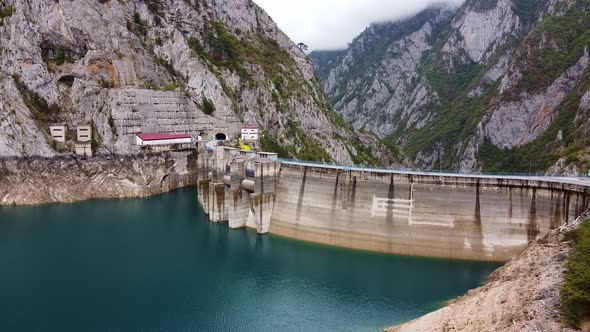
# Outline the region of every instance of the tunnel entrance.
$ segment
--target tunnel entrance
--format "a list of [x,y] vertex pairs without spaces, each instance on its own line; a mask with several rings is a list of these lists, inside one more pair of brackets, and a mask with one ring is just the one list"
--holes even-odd
[[72,75],[64,75],[58,79],[58,83],[64,84],[70,87],[72,87],[75,79],[76,77]]
[[227,135],[223,133],[218,133],[215,135],[215,139],[218,140],[227,140]]

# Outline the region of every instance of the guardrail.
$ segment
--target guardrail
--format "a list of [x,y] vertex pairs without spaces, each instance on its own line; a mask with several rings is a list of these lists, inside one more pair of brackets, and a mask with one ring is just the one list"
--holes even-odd
[[533,173],[485,172],[463,172],[440,170],[425,170],[386,168],[371,166],[346,165],[335,163],[325,163],[293,159],[279,158],[278,160],[287,164],[297,164],[340,169],[348,171],[352,170],[367,171],[393,172],[403,174],[431,175],[450,176],[466,176],[489,177],[506,177],[529,178],[533,179],[536,178],[574,178],[586,181],[590,181],[590,177],[582,175],[576,176],[554,175],[539,173]]

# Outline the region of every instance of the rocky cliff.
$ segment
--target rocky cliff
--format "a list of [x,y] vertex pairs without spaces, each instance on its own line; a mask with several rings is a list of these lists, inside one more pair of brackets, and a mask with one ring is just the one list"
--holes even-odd
[[[396,163],[400,158],[371,135],[358,134],[332,111],[315,78],[311,61],[277,27],[270,17],[250,0],[159,1],[149,0],[111,0],[49,1],[0,0],[0,155],[13,157],[34,156],[52,157],[69,152],[74,128],[81,123],[92,123],[95,140],[92,146],[99,155],[117,154],[132,155],[140,152],[133,144],[134,133],[151,131],[213,135],[220,133],[236,138],[241,125],[259,125],[264,131],[263,148],[276,151],[287,157],[348,163],[369,160],[382,164]],[[51,123],[66,123],[70,131],[70,145],[51,142],[47,126]]]
[[197,157],[195,152],[170,152],[159,154],[143,154],[132,156],[104,156],[100,158],[85,159],[78,157],[61,156],[48,158],[40,157],[18,158],[8,158],[0,159],[0,205],[26,205],[56,203],[68,203],[96,198],[119,198],[142,197],[158,194],[197,183]]
[[374,24],[352,41],[346,50],[339,52],[317,52],[311,55],[325,91],[333,103],[335,110],[358,129],[363,129],[400,146],[420,167],[453,169],[464,171],[547,171],[553,174],[577,174],[589,168],[589,151],[586,139],[588,128],[590,85],[588,57],[590,18],[590,3],[585,0],[467,0],[461,7],[455,8],[443,5],[431,8],[403,21]]

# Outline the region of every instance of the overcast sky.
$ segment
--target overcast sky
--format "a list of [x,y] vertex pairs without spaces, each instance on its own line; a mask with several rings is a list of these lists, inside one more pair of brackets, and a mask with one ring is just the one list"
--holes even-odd
[[371,23],[375,22],[399,19],[416,13],[434,3],[448,2],[454,4],[460,4],[464,0],[331,0],[253,0],[259,5],[264,8],[279,26],[295,43],[303,42],[310,46],[310,49],[338,49],[345,48],[348,43]]

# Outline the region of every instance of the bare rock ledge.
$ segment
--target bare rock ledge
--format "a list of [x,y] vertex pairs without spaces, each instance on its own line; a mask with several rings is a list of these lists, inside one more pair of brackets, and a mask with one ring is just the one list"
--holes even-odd
[[493,272],[486,285],[470,291],[465,295],[449,302],[446,307],[410,322],[386,329],[387,332],[424,331],[575,331],[562,326],[560,312],[560,286],[563,281],[564,264],[572,244],[562,242],[563,236],[558,230],[550,232],[546,237],[530,245],[520,254],[513,257],[504,266]]

